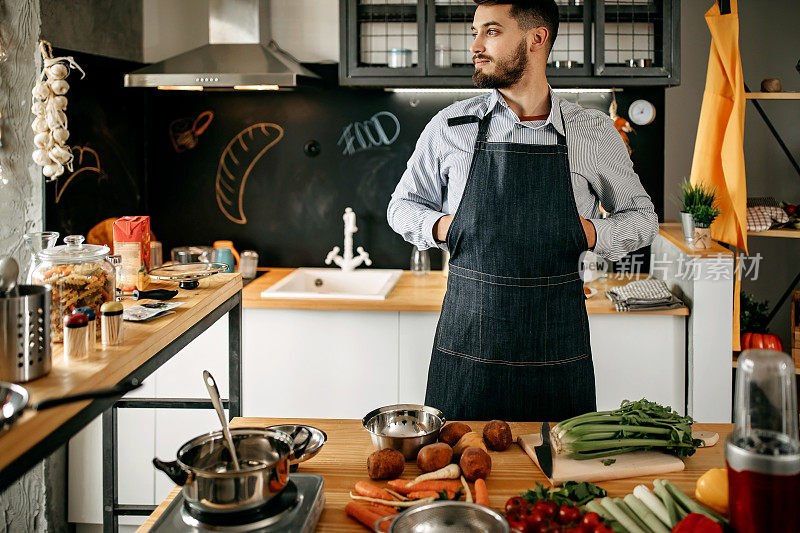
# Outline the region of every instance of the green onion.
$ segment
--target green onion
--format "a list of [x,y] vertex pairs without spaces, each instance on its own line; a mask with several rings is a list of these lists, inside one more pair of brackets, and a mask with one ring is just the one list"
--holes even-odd
[[619,507],[614,499],[608,497],[601,500],[601,506],[609,512],[614,518],[617,521],[627,530],[631,533],[647,533],[647,531],[643,529],[624,511]]
[[684,511],[663,485],[662,481],[658,479],[653,480],[655,494],[659,497],[665,506],[669,515],[669,519],[673,526],[682,520],[688,513]]
[[648,528],[656,533],[670,533],[670,529],[667,528],[655,514],[651,512],[647,506],[633,494],[627,494],[624,499],[625,503],[630,507],[647,526]]
[[662,485],[676,501],[677,501],[690,513],[698,513],[704,515],[717,522],[723,524],[728,524],[727,519],[721,515],[696,502],[681,491],[678,487],[668,480],[662,480]]
[[650,529],[640,517],[620,498],[615,498],[614,503],[633,520],[634,520],[638,527],[644,531],[650,533]]
[[663,502],[644,485],[639,485],[634,488],[633,494],[647,506],[653,514],[657,516],[667,528],[672,528],[676,524],[671,521],[666,507]]
[[670,408],[643,399],[635,402],[624,400],[618,410],[586,413],[560,422],[551,431],[551,438],[556,452],[577,459],[595,459],[632,451],[656,449],[670,453],[682,458],[693,455],[699,445],[703,445],[701,440],[692,438],[691,430],[693,421],[691,417],[680,415]]
[[607,509],[606,509],[596,500],[592,500],[585,505],[586,510],[594,512],[601,516],[606,523],[607,526],[612,527],[615,533],[630,533],[627,529],[622,526]]

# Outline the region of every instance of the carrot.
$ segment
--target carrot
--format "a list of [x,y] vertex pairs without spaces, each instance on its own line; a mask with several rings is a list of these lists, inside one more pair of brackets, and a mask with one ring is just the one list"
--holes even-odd
[[388,481],[388,485],[394,490],[405,495],[413,491],[437,491],[446,490],[456,492],[461,486],[460,481],[456,480],[433,480],[420,482],[409,487],[410,482],[402,479]]
[[397,514],[399,512],[393,508],[386,505],[375,503],[370,503],[369,508],[380,514],[384,516]]
[[[349,502],[345,507],[345,513],[360,522],[372,531],[376,521],[384,516],[364,505],[359,504],[355,502]],[[388,521],[381,524],[385,526],[385,528],[380,528],[385,531],[388,530]]]
[[485,480],[479,477],[474,483],[475,495],[475,503],[484,506],[489,507],[489,500],[488,489]]
[[385,490],[368,482],[360,481],[355,484],[355,490],[356,494],[363,496],[390,501],[394,501],[394,497]]
[[[407,496],[412,499],[418,499],[427,498],[431,497],[438,498],[440,493],[434,490],[421,490],[419,491],[415,490],[407,494]],[[446,490],[449,499],[453,499],[456,493],[454,491]]]

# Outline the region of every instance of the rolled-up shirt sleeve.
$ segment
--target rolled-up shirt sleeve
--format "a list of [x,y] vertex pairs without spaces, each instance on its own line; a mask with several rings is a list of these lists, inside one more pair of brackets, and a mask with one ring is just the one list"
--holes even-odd
[[446,184],[441,174],[439,139],[443,122],[439,112],[425,127],[418,140],[414,151],[400,180],[391,196],[387,211],[387,219],[390,227],[407,241],[421,249],[426,249],[440,246],[434,239],[432,230],[435,222],[446,213],[442,213],[443,203],[442,189]]
[[602,206],[611,215],[604,219],[590,219],[596,230],[596,243],[593,251],[604,258],[614,261],[618,260],[628,253],[651,244],[658,231],[658,219],[651,199],[645,190],[633,168],[633,164],[621,137],[610,121],[604,119],[598,133],[596,155],[596,175],[588,178]]

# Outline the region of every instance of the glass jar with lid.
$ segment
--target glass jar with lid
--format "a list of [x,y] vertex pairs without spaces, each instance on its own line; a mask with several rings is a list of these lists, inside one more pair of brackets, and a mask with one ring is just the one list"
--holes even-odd
[[[95,315],[99,321],[101,304],[115,299],[115,269],[108,260],[109,248],[104,245],[84,244],[84,237],[80,235],[71,235],[64,238],[65,244],[42,250],[37,253],[38,264],[31,277],[31,283],[38,285],[50,286],[52,299],[51,313],[52,341],[63,342],[63,318],[71,314],[78,307],[89,307],[95,310]],[[99,324],[95,329],[98,333],[101,329]]]

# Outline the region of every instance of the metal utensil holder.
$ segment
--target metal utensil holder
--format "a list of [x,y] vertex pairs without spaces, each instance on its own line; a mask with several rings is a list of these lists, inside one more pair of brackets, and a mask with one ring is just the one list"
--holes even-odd
[[51,305],[50,288],[45,286],[27,285],[20,285],[11,293],[0,297],[0,381],[27,382],[43,376],[50,372],[52,364],[50,337],[51,329],[50,317]]

